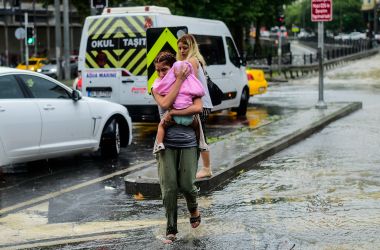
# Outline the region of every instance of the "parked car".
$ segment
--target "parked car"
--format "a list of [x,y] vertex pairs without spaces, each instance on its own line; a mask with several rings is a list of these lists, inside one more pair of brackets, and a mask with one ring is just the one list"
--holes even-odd
[[83,97],[79,91],[74,90],[47,76],[34,72],[3,67],[0,67],[0,166],[31,161],[99,150],[104,157],[117,157],[121,147],[125,147],[131,143],[132,135],[132,126],[131,119],[127,110],[124,106],[95,98]]
[[365,39],[367,38],[365,33],[357,32],[352,32],[349,34],[349,38],[352,40],[356,40]]
[[249,90],[249,92],[250,96],[257,95],[261,94],[266,93],[268,85],[266,80],[265,77],[263,70],[257,69],[247,69],[246,72],[248,80]]
[[[56,79],[57,79],[58,75],[57,74],[57,60],[55,59],[53,59],[49,61],[49,63],[43,66],[39,69],[37,69],[37,72],[47,75]],[[71,58],[70,59],[70,77],[75,77],[77,73],[78,69],[78,64],[76,60]],[[63,61],[61,69],[63,72],[65,63]]]
[[375,33],[374,38],[377,42],[378,43],[380,43],[380,34],[376,34]]
[[21,62],[23,63],[18,64],[16,68],[19,69],[27,70],[36,71],[42,67],[43,66],[49,63],[48,59],[47,58],[43,58],[33,57],[28,59],[28,66],[27,68],[26,62]]

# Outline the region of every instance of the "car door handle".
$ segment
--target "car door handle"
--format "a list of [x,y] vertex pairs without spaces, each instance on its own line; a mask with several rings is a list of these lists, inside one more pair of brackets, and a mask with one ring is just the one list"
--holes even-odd
[[54,106],[50,105],[46,105],[46,106],[42,108],[45,110],[53,110],[56,108]]
[[5,112],[6,111],[5,108],[4,108],[0,106],[0,112]]
[[134,83],[134,80],[122,80],[122,83]]
[[224,72],[220,73],[224,76],[227,74]]

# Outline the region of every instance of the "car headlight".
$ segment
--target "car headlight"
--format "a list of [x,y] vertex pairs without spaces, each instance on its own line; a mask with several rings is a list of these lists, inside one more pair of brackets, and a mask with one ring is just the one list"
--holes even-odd
[[41,73],[42,71],[42,69],[37,69],[37,72]]
[[57,69],[55,68],[53,68],[49,71],[53,72],[57,72]]

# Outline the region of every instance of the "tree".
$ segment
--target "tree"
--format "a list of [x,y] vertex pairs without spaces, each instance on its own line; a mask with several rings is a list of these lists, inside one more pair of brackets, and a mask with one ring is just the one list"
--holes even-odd
[[[361,30],[365,29],[365,25],[364,20],[362,16],[361,8],[362,0],[333,0],[333,20],[325,23],[325,28],[337,32],[349,32],[355,30]],[[287,24],[290,25],[294,24],[300,27],[307,29],[314,30],[316,27],[316,23],[311,22],[311,17],[310,15],[311,11],[310,0],[302,0],[293,4],[286,8]]]

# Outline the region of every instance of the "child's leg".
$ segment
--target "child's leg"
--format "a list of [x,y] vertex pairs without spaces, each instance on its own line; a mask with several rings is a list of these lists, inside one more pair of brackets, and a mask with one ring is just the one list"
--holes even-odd
[[165,134],[165,126],[163,120],[161,120],[158,126],[157,131],[156,139],[153,150],[153,154],[157,154],[160,151],[165,149],[165,147],[163,143],[164,138]]
[[161,143],[163,143],[163,141],[165,134],[165,129],[162,121],[161,121],[158,126],[157,131],[156,140],[158,144]]

